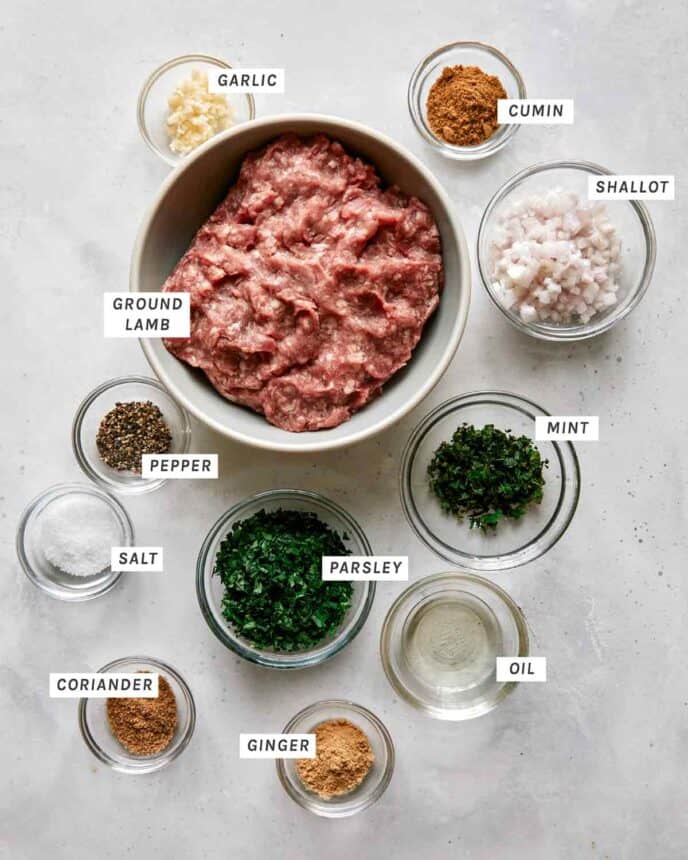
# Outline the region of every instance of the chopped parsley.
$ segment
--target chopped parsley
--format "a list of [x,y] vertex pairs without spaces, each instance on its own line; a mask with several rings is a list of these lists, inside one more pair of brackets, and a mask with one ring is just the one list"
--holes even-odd
[[292,652],[310,649],[338,630],[352,602],[352,584],[348,582],[323,582],[321,572],[322,555],[351,555],[340,536],[311,512],[280,509],[268,512],[263,510],[235,524],[221,544],[215,560],[213,573],[221,579],[225,589],[222,605],[223,616],[232,627],[255,647],[283,652]]
[[531,504],[542,502],[544,482],[543,468],[548,466],[548,460],[542,460],[539,450],[527,436],[514,436],[508,431],[502,431],[489,424],[479,429],[464,422],[455,432],[450,441],[444,442],[436,449],[428,468],[430,485],[443,510],[461,519],[468,517],[470,528],[480,527],[483,531],[494,530],[502,518],[520,519]]

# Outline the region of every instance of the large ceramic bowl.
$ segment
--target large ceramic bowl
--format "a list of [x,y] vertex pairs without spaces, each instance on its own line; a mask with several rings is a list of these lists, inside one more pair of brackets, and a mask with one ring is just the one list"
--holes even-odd
[[313,432],[291,433],[269,424],[262,416],[230,402],[219,395],[200,371],[192,369],[169,353],[160,339],[142,339],[143,350],[155,374],[180,404],[211,428],[233,439],[262,448],[288,452],[318,451],[340,447],[365,439],[398,421],[430,392],[446,369],[460,341],[468,313],[470,289],[470,263],[463,232],[448,197],[434,176],[413,156],[387,136],[354,122],[316,114],[277,116],[244,124],[217,135],[183,161],[163,184],[140,229],[133,253],[130,287],[135,292],[158,291],[197,231],[226,193],[236,175],[244,155],[287,131],[305,135],[322,132],[342,142],[350,151],[372,161],[386,183],[394,184],[424,201],[433,212],[441,234],[445,284],[439,308],[428,324],[409,364],[386,384],[383,394],[339,427]]

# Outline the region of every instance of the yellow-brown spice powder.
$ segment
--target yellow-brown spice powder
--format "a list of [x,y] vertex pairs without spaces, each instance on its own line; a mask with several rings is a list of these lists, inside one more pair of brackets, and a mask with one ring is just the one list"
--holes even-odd
[[312,759],[299,759],[296,763],[296,770],[304,786],[324,799],[348,793],[360,785],[368,774],[374,763],[375,757],[368,738],[361,729],[346,719],[332,719],[319,724],[314,731],[316,738],[316,757]]

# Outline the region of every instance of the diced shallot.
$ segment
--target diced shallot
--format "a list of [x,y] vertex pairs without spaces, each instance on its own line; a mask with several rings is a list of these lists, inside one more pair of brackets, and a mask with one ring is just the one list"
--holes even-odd
[[490,255],[493,290],[503,306],[527,323],[586,324],[598,313],[605,311],[617,302],[620,248],[620,240],[603,203],[583,201],[574,191],[557,188],[546,192],[534,193],[513,203],[500,214],[491,242]]

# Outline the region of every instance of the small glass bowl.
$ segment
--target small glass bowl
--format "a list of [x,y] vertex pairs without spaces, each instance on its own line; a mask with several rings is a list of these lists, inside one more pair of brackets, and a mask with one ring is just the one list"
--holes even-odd
[[477,146],[459,146],[448,143],[435,135],[428,124],[426,110],[427,99],[431,88],[445,67],[459,65],[475,65],[486,73],[499,78],[509,99],[526,98],[525,85],[518,71],[508,58],[497,49],[484,43],[472,41],[459,41],[440,47],[424,58],[416,68],[410,80],[408,91],[408,106],[414,125],[423,138],[444,156],[452,159],[466,161],[482,159],[495,153],[504,147],[518,130],[520,126],[516,124],[499,125],[490,138]]
[[402,456],[400,486],[403,509],[412,528],[424,544],[445,560],[477,571],[498,571],[523,565],[541,556],[561,538],[572,520],[579,498],[580,472],[577,455],[571,442],[537,441],[537,446],[543,458],[549,460],[549,467],[544,469],[545,485],[542,503],[529,506],[521,520],[502,520],[493,532],[484,533],[480,528],[469,528],[468,519],[459,520],[443,511],[429,484],[427,470],[435,451],[442,442],[449,441],[458,427],[465,422],[480,428],[491,423],[498,429],[535,439],[535,416],[550,414],[532,401],[507,392],[484,391],[465,394],[446,400],[425,416],[412,432]]
[[278,759],[276,763],[279,780],[290,797],[302,807],[319,816],[331,818],[341,818],[353,815],[369,807],[380,798],[390,783],[394,767],[395,755],[392,739],[384,724],[369,710],[350,701],[333,699],[316,702],[297,713],[284,728],[283,733],[311,733],[321,724],[331,719],[345,719],[360,728],[367,736],[375,757],[371,770],[360,785],[348,793],[324,800],[304,786],[296,770],[296,759]]
[[118,402],[137,401],[151,401],[160,409],[172,434],[172,441],[169,453],[182,454],[188,452],[191,438],[191,429],[188,415],[172,398],[163,386],[156,380],[143,376],[133,375],[113,379],[105,382],[89,393],[77,410],[72,427],[72,445],[79,466],[90,479],[111,491],[124,494],[139,494],[157,489],[166,483],[165,479],[155,478],[144,478],[139,474],[128,471],[118,471],[110,467],[101,459],[96,444],[96,436],[102,419]]
[[19,560],[26,575],[33,584],[54,598],[74,602],[80,602],[100,597],[112,589],[122,575],[122,571],[112,571],[109,565],[99,573],[92,576],[75,576],[66,573],[51,563],[45,555],[41,546],[41,517],[49,506],[57,500],[67,497],[86,496],[100,500],[109,509],[120,533],[118,546],[131,546],[134,542],[134,530],[129,516],[118,500],[99,488],[87,484],[75,483],[65,483],[50,487],[31,501],[22,514],[17,532],[16,547]]
[[339,631],[310,650],[285,653],[259,649],[233,630],[223,617],[222,606],[224,587],[219,578],[213,575],[214,563],[220,545],[235,523],[248,518],[261,510],[273,511],[278,509],[308,511],[315,513],[321,521],[337,532],[354,555],[372,555],[372,549],[363,531],[353,518],[335,503],[313,492],[290,489],[281,489],[259,493],[242,501],[223,514],[213,526],[205,539],[198,556],[196,580],[197,596],[202,613],[210,629],[225,646],[251,662],[275,669],[301,669],[317,665],[332,657],[350,643],[363,627],[371,609],[375,593],[375,582],[353,582],[352,604],[344,618]]
[[[155,70],[144,83],[138,99],[137,112],[138,125],[142,136],[149,148],[170,165],[175,166],[190,154],[184,155],[177,154],[170,149],[166,125],[168,113],[168,99],[179,84],[188,77],[195,68],[208,72],[218,68],[227,69],[233,68],[230,64],[218,58],[203,54],[189,54],[172,59]],[[256,118],[255,101],[251,93],[245,94],[226,93],[226,97],[233,110],[233,121],[231,127]]]
[[[488,713],[516,688],[517,682],[496,682],[496,657],[526,657],[529,653],[529,641],[526,622],[521,610],[505,591],[483,577],[459,572],[448,572],[426,577],[412,584],[393,603],[383,624],[380,647],[384,670],[393,688],[405,700],[431,717],[451,721],[471,719]],[[451,621],[433,641],[428,616],[438,610],[451,613]]]
[[503,305],[493,287],[491,252],[491,242],[498,219],[507,204],[531,193],[545,191],[558,187],[577,192],[582,200],[588,200],[588,177],[611,174],[606,168],[587,162],[561,161],[534,165],[516,174],[501,187],[490,201],[481,219],[477,242],[477,262],[482,282],[490,298],[509,321],[520,331],[542,340],[571,342],[585,340],[606,331],[628,315],[641,300],[651,281],[656,258],[656,240],[653,224],[646,206],[640,201],[613,200],[601,201],[606,207],[612,224],[616,227],[621,241],[621,261],[620,287],[616,304],[592,317],[588,323],[560,324],[548,322],[527,323]]
[[188,745],[193,734],[196,718],[195,704],[190,689],[178,671],[166,663],[146,656],[134,656],[116,660],[102,667],[99,673],[132,673],[142,671],[157,672],[167,680],[175,696],[177,708],[177,724],[175,733],[168,747],[156,754],[149,756],[138,756],[131,753],[117,741],[110,728],[107,716],[107,698],[82,698],[79,702],[78,717],[81,734],[90,751],[101,761],[116,771],[131,774],[148,774],[161,769],[176,759]]

